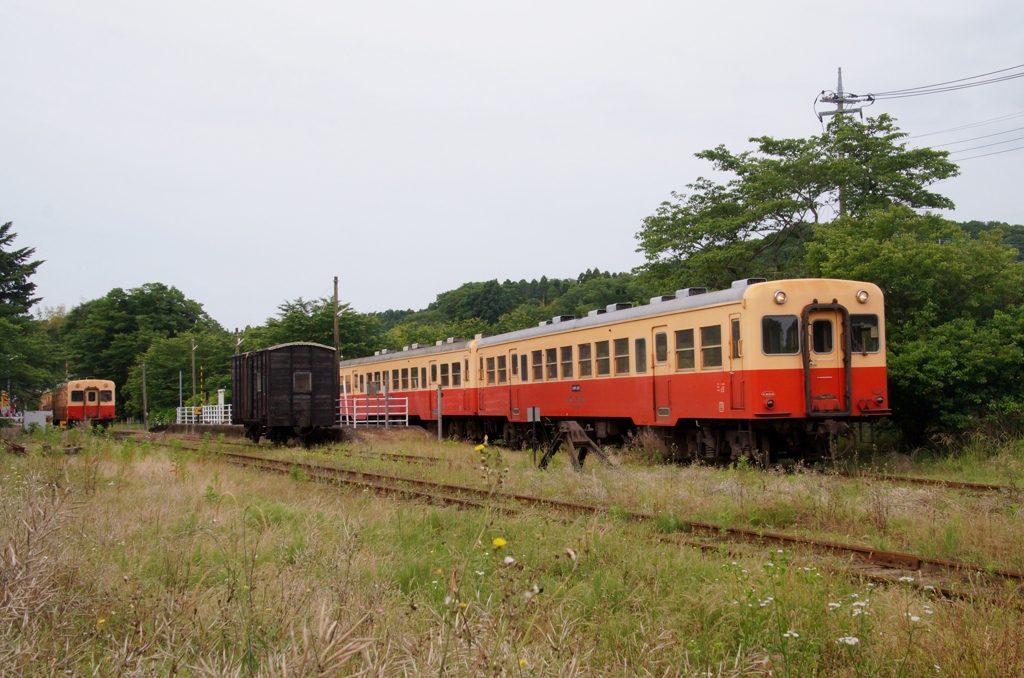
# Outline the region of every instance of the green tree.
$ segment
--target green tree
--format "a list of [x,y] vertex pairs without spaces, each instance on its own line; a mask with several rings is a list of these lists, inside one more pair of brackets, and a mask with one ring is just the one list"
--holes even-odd
[[34,405],[35,398],[55,380],[57,375],[57,353],[52,344],[47,341],[44,325],[30,316],[29,311],[38,300],[33,295],[37,286],[30,280],[43,261],[33,259],[35,248],[12,249],[17,235],[12,229],[12,222],[0,225],[0,390],[9,391],[18,400],[21,407]]
[[751,138],[757,150],[735,153],[722,146],[696,154],[712,163],[715,170],[731,177],[724,184],[702,177],[688,186],[689,194],[673,194],[675,200],[662,203],[655,214],[646,218],[637,237],[647,262],[642,269],[651,277],[680,286],[726,287],[734,279],[764,275],[780,278],[804,273],[803,245],[813,237],[813,225],[826,222],[839,214],[859,218],[890,205],[905,205],[912,208],[952,208],[951,200],[928,190],[928,186],[959,173],[956,165],[947,159],[947,152],[928,149],[908,149],[901,140],[906,136],[886,114],[862,122],[836,117],[823,134],[806,139],[775,139],[767,136]]
[[[220,329],[210,329],[198,333],[186,332],[173,337],[161,337],[154,340],[145,352],[140,355],[130,369],[128,377],[121,391],[123,411],[126,415],[141,418],[143,413],[142,374],[142,362],[146,364],[147,401],[151,419],[173,421],[179,397],[179,372],[182,378],[183,401],[187,406],[216,402],[216,391],[222,388],[227,390],[230,399],[231,373],[231,358],[234,352],[234,336]],[[191,356],[193,339],[195,341],[196,383],[197,402],[192,403]]]
[[182,333],[220,329],[219,325],[203,310],[202,305],[185,297],[178,289],[158,283],[151,283],[128,290],[116,288],[101,298],[86,302],[72,309],[60,325],[59,334],[67,353],[71,374],[80,377],[90,376],[112,380],[120,388],[126,383],[130,369],[137,359],[158,339],[175,337]]
[[[298,299],[281,303],[277,317],[269,318],[263,326],[246,328],[242,350],[250,350],[296,341],[313,342],[333,347],[333,300],[326,298],[308,300]],[[364,356],[372,353],[379,342],[380,322],[375,316],[355,312],[348,304],[340,304],[339,309],[339,336],[342,355],[347,358]]]

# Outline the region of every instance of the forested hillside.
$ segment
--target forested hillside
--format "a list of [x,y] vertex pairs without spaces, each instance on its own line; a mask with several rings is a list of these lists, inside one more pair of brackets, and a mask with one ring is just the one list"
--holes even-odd
[[[343,304],[340,322],[342,355],[357,358],[379,349],[527,328],[555,315],[580,315],[615,302],[646,303],[647,298],[690,286],[722,288],[739,278],[835,277],[871,281],[884,289],[887,305],[890,394],[895,422],[911,441],[923,441],[931,431],[964,431],[979,426],[1014,427],[1020,425],[1024,393],[1024,226],[982,221],[953,222],[933,213],[954,203],[930,187],[960,172],[943,151],[907,148],[894,121],[885,115],[862,122],[835,119],[821,135],[805,139],[752,138],[753,149],[735,153],[722,146],[699,153],[725,182],[699,177],[642,221],[636,239],[647,262],[632,272],[585,271],[573,278],[469,282],[440,294],[424,309],[360,313]],[[70,309],[29,310],[37,303],[31,278],[41,263],[30,249],[15,249],[11,223],[0,228],[0,337],[7,359],[0,364],[15,393],[27,400],[68,376],[104,376],[118,382],[121,415],[141,416],[141,365],[146,362],[150,411],[167,417],[178,403],[178,374],[182,374],[186,403],[191,395],[191,360],[195,353],[199,401],[229,386],[230,355],[236,351],[236,338],[179,289],[158,283],[110,293]],[[258,326],[245,327],[238,338],[242,351],[297,340],[333,344],[331,299],[282,301],[277,314]]]

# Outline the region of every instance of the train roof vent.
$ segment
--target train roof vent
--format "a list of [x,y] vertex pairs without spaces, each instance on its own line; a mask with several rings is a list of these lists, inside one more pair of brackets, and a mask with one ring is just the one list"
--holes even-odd
[[676,291],[676,298],[685,298],[707,293],[707,288],[703,287],[692,287],[681,289]]
[[607,313],[624,310],[632,308],[632,304],[628,302],[618,302],[611,304],[607,305],[606,309]]
[[552,324],[552,320],[543,320],[545,321],[541,321],[538,323],[538,327],[543,327]]
[[731,282],[731,287],[733,289],[746,287],[755,284],[767,282],[767,279],[763,278],[746,278]]
[[595,317],[599,315],[607,313],[608,312],[604,309],[595,309],[588,312],[588,317]]
[[475,339],[479,340],[484,338],[488,338],[494,336],[493,333],[479,333],[475,335]]
[[436,346],[442,346],[444,342],[441,340],[437,340],[435,343]]
[[427,344],[419,343],[412,343],[409,348],[412,350],[418,349],[419,348],[423,348],[427,346]]
[[381,350],[380,352],[379,350],[374,352],[374,355],[377,356],[381,355]]
[[653,304],[669,301],[676,299],[676,295],[662,295],[658,296],[650,298],[650,303]]
[[451,344],[464,341],[466,340],[462,337],[451,337],[447,338],[446,343]]
[[402,350],[404,351],[408,351],[410,350],[410,346],[404,346]]
[[575,319],[575,315],[557,315],[552,318],[551,323],[558,323],[570,321]]

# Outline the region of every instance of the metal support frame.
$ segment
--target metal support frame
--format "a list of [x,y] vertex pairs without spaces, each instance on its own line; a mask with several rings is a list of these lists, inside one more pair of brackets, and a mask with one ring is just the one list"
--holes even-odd
[[575,421],[560,421],[558,428],[558,432],[541,459],[539,468],[545,469],[560,446],[564,445],[573,467],[577,471],[582,471],[582,466],[589,451],[593,452],[599,460],[608,466],[612,466],[611,461],[600,447],[589,437],[584,429]]

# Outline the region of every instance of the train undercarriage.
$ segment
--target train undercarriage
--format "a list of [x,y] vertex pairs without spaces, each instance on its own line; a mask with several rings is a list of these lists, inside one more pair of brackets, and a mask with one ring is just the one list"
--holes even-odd
[[[573,420],[594,440],[601,444],[641,446],[648,456],[656,456],[666,461],[701,461],[709,463],[729,463],[744,458],[757,465],[764,466],[786,460],[815,461],[842,457],[855,448],[856,438],[849,421],[841,419],[793,419],[770,421],[732,420],[682,420],[675,426],[637,426],[629,419],[598,419],[578,418]],[[536,424],[510,421],[497,417],[453,417],[442,419],[443,433],[446,437],[475,441],[488,440],[516,448],[546,446],[555,438],[561,419],[547,418]],[[425,428],[436,426],[436,422],[424,422]]]

